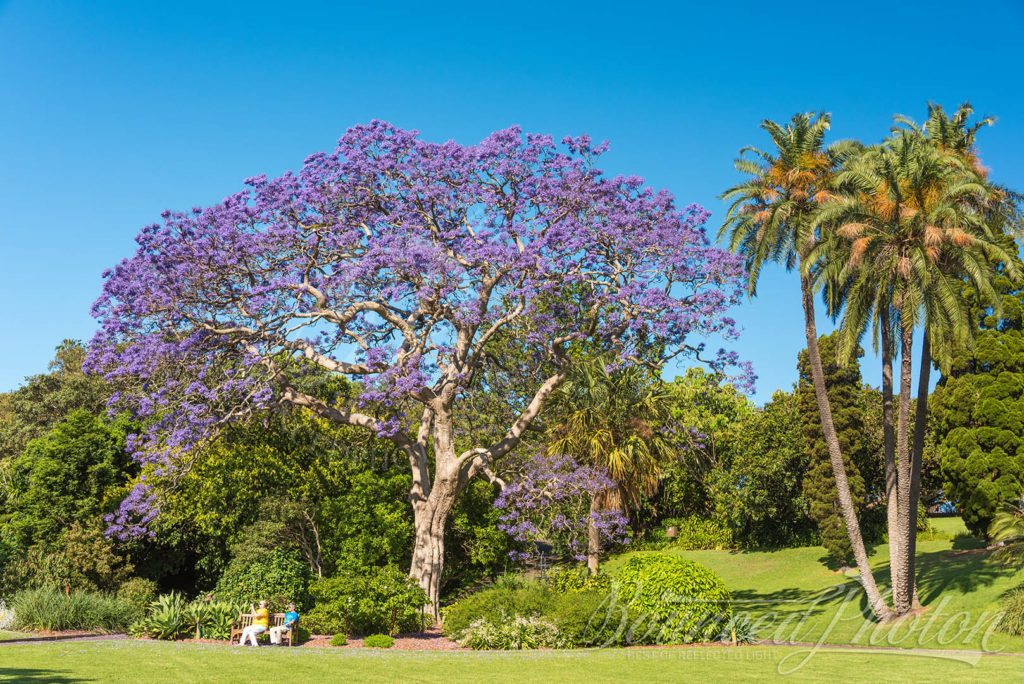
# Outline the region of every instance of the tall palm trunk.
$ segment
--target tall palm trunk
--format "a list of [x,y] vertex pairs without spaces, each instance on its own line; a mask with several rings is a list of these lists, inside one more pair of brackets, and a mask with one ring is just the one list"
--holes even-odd
[[910,487],[910,514],[909,525],[912,532],[910,545],[906,552],[906,569],[913,607],[920,607],[917,593],[915,567],[917,518],[920,495],[921,473],[926,429],[928,392],[931,366],[930,337],[926,326],[923,340],[919,381],[912,448]]
[[808,277],[801,276],[802,301],[804,309],[808,354],[823,433],[828,450],[839,497],[839,501],[847,531],[862,583],[873,613],[881,620],[891,619],[893,615],[880,593],[870,568],[850,490],[844,463],[832,418],[830,404],[826,391],[815,320],[813,294]]
[[901,321],[901,374],[897,429],[897,451],[899,483],[898,492],[899,533],[898,537],[902,561],[897,569],[898,573],[893,580],[893,607],[896,615],[902,615],[910,609],[912,598],[912,590],[908,570],[908,551],[915,540],[916,532],[910,525],[912,467],[909,438],[909,428],[912,370],[912,354],[913,328],[905,321]]
[[899,552],[898,501],[898,479],[895,456],[895,434],[893,396],[892,357],[892,332],[888,304],[882,308],[881,329],[882,359],[882,393],[883,439],[887,517],[887,529],[889,544],[890,568],[890,584],[894,583],[896,578],[901,572],[903,557]]

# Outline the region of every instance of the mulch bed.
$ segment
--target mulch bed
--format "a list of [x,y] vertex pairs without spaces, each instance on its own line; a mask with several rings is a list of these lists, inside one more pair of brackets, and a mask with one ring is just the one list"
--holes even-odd
[[[459,644],[446,638],[439,629],[433,628],[421,633],[400,634],[395,636],[395,643],[391,650],[410,650],[441,651],[464,650]],[[309,640],[300,646],[304,647],[330,647],[331,635],[313,635]],[[363,638],[350,638],[346,646],[337,648],[363,648]]]
[[[412,633],[396,635],[393,650],[449,651],[454,650],[464,650],[459,644],[446,638],[439,629],[433,628],[421,633]],[[345,647],[333,647],[330,643],[333,635],[311,635],[310,639],[298,646],[304,648],[334,648],[355,649],[364,648],[362,638],[350,638]],[[212,644],[227,645],[227,641],[222,640],[189,638],[181,640],[182,643]]]

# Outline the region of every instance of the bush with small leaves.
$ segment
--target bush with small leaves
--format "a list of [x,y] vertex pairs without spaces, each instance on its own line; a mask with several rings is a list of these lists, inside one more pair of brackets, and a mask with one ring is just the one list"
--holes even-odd
[[375,634],[365,638],[363,642],[363,646],[369,648],[390,648],[394,646],[395,641],[392,636],[383,634]]
[[620,599],[647,621],[650,639],[658,643],[687,643],[717,639],[732,616],[731,598],[728,589],[715,573],[699,564],[669,553],[641,553],[631,557],[617,578]]
[[120,586],[116,595],[130,606],[130,619],[134,621],[142,620],[148,614],[151,604],[156,600],[158,593],[156,583],[148,579],[136,577],[129,580]]
[[562,567],[548,571],[547,578],[552,590],[560,594],[596,591],[608,591],[611,587],[611,577],[605,574],[591,575],[585,567]]
[[333,636],[330,642],[331,646],[341,647],[347,645],[347,638],[345,634],[338,633]]
[[506,615],[518,615],[526,617],[541,616],[551,599],[551,592],[538,586],[529,586],[519,589],[509,589],[501,587],[489,588],[463,598],[443,610],[443,630],[446,636],[457,641],[462,638],[462,632],[473,622],[482,618],[493,624],[500,622]]

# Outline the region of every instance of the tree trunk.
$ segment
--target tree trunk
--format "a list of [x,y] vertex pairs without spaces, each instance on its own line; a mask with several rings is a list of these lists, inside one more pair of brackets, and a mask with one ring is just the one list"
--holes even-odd
[[410,571],[410,577],[416,580],[426,593],[430,604],[431,612],[435,621],[440,619],[439,608],[441,581],[444,565],[444,538],[448,516],[454,505],[457,493],[455,482],[436,479],[427,500],[414,506],[415,543]]
[[901,377],[897,427],[898,505],[898,520],[900,553],[902,560],[898,568],[898,573],[893,581],[893,606],[896,614],[901,615],[910,610],[912,598],[912,590],[908,575],[908,552],[914,540],[915,530],[910,527],[911,479],[912,470],[909,437],[910,400],[911,396],[913,328],[903,322],[901,326]]
[[916,575],[915,571],[917,524],[918,508],[919,504],[923,453],[927,423],[927,407],[931,365],[930,339],[926,325],[923,341],[919,382],[912,447],[909,502],[910,514],[909,524],[911,532],[910,545],[906,554],[906,573],[912,599],[911,603],[914,608],[920,607],[919,599],[916,589]]
[[898,501],[898,479],[895,456],[895,433],[893,401],[892,354],[892,340],[891,321],[888,304],[886,302],[881,320],[882,366],[882,403],[885,482],[887,513],[887,529],[889,545],[890,569],[890,586],[900,574],[903,557],[899,552]]
[[818,343],[815,320],[813,294],[809,280],[801,275],[802,302],[805,316],[805,331],[814,387],[822,426],[822,432],[827,445],[844,520],[851,545],[860,575],[860,579],[873,613],[882,621],[892,618],[892,612],[883,600],[871,571],[850,491],[845,467],[831,414],[830,404],[826,391],[823,370]]
[[601,549],[600,533],[595,523],[595,516],[600,512],[603,496],[603,492],[597,492],[591,497],[590,512],[590,518],[588,522],[588,543],[587,564],[590,575],[598,575],[599,560]]
[[411,497],[414,513],[415,541],[410,572],[410,577],[416,580],[427,594],[432,615],[436,622],[440,619],[440,596],[441,582],[444,566],[444,538],[448,517],[455,503],[460,490],[460,465],[454,450],[453,429],[453,418],[449,408],[437,405],[434,409],[432,431],[435,462],[435,474],[432,482],[415,483]]

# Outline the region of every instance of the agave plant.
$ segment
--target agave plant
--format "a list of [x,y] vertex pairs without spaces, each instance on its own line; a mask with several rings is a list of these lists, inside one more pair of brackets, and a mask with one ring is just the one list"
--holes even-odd
[[230,636],[232,624],[240,612],[240,608],[232,603],[224,601],[215,601],[208,604],[209,613],[206,622],[203,627],[204,634],[212,639],[227,640]]
[[203,634],[203,628],[208,625],[212,616],[212,612],[210,604],[201,600],[197,600],[185,605],[183,612],[183,622],[187,624],[189,629],[194,629],[196,639],[200,639]]
[[159,639],[171,640],[180,638],[188,627],[186,619],[186,604],[181,594],[171,593],[159,597],[151,606],[151,613],[145,621],[145,631],[152,637]]

